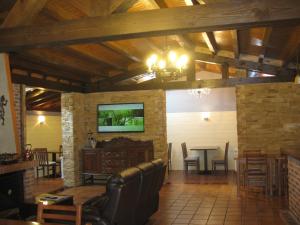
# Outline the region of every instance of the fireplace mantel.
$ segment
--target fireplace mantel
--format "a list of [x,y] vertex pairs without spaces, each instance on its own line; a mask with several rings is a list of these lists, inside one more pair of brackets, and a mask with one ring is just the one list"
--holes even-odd
[[38,162],[36,161],[24,161],[15,163],[11,164],[5,165],[0,165],[0,175],[8,173],[10,173],[25,170],[31,169],[36,167],[38,164]]

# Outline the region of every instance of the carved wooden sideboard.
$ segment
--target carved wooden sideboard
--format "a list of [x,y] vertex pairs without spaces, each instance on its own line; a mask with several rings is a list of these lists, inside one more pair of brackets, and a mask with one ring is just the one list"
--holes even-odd
[[93,181],[93,176],[96,175],[111,174],[119,172],[127,168],[138,165],[139,163],[146,162],[153,160],[154,156],[153,145],[153,141],[136,141],[126,138],[115,138],[109,141],[104,141],[98,142],[96,148],[82,148],[83,170],[83,178],[84,184],[87,174]]

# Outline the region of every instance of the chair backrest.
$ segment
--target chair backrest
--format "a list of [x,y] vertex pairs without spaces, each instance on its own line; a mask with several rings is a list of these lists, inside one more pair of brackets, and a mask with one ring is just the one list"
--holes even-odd
[[136,167],[141,170],[141,183],[139,193],[139,198],[137,207],[135,215],[135,224],[145,224],[147,221],[149,215],[148,211],[149,207],[150,206],[153,200],[152,194],[153,196],[155,186],[156,178],[156,172],[155,174],[156,167],[153,163],[149,162],[148,162],[137,165],[139,166]]
[[250,155],[246,156],[246,170],[249,171],[252,169],[256,169],[258,168],[262,170],[267,170],[267,159],[266,155],[262,154],[260,155]]
[[48,155],[47,148],[35,148],[33,152],[34,152],[35,159],[37,160],[40,166],[44,165],[48,165],[49,164]]
[[171,161],[172,153],[172,143],[170,143],[172,142],[168,143],[168,161]]
[[183,159],[187,158],[188,156],[187,147],[185,142],[184,141],[181,145],[182,149]]
[[244,154],[246,157],[249,156],[260,156],[262,154],[261,150],[244,150]]
[[137,168],[129,168],[114,176],[110,178],[107,184],[107,193],[109,200],[102,215],[109,221],[109,224],[128,225],[133,225],[135,220],[135,212],[138,202],[139,195],[138,194],[140,188],[141,182],[141,177],[140,175],[141,171]]
[[39,203],[38,208],[37,217],[37,221],[40,223],[47,223],[64,224],[72,222],[72,224],[77,225],[81,225],[81,205],[73,206],[75,205],[44,205],[43,203]]
[[224,160],[227,165],[228,163],[228,156],[229,146],[229,142],[226,142],[225,149]]

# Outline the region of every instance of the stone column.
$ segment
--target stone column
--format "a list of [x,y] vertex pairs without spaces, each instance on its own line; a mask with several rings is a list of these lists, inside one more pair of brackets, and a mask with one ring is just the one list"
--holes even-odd
[[63,170],[64,174],[64,185],[69,187],[76,186],[80,185],[81,181],[81,164],[82,166],[81,157],[81,150],[84,145],[86,139],[86,135],[84,119],[84,94],[74,93],[68,93],[66,94],[62,94],[62,136],[63,134],[62,140],[64,160]]

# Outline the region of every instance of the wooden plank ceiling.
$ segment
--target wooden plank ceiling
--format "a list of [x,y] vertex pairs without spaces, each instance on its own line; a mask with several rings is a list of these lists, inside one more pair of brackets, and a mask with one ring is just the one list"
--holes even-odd
[[[198,10],[209,10],[214,15],[213,9],[220,9],[233,6],[242,11],[229,18],[236,24],[240,22],[246,26],[226,25],[226,30],[210,30],[206,32],[171,32],[162,36],[155,33],[155,36],[143,34],[143,38],[136,38],[126,37],[126,39],[97,40],[67,45],[60,41],[48,45],[31,47],[25,46],[11,48],[0,44],[0,50],[4,51],[5,46],[10,54],[10,61],[14,82],[64,91],[75,91],[79,92],[160,88],[174,88],[197,87],[208,85],[206,81],[196,81],[202,78],[203,71],[208,71],[212,78],[227,79],[239,79],[234,81],[209,81],[209,86],[213,87],[222,86],[230,86],[238,83],[280,81],[289,81],[294,71],[296,54],[300,39],[300,12],[294,15],[299,9],[299,2],[291,0],[285,2],[286,6],[279,16],[270,9],[261,12],[259,6],[256,13],[257,18],[265,23],[257,22],[257,28],[253,24],[249,26],[238,17],[234,17],[245,11],[242,4],[249,4],[254,7],[262,2],[269,6],[276,3],[270,0],[260,1],[252,1],[218,0],[76,0],[30,0],[26,1],[16,0],[0,0],[0,19],[1,29],[0,42],[4,43],[6,37],[10,37],[13,43],[15,35],[20,33],[19,27],[28,31],[36,31],[36,28],[54,27],[66,21],[74,21],[79,23],[88,18],[98,17],[104,21],[110,17],[112,22],[117,18],[126,18],[126,16],[145,11],[156,15],[156,12],[169,14],[169,9],[178,9],[177,14],[193,7]],[[183,48],[189,52],[191,69],[186,81],[179,80],[177,84],[161,84],[154,80],[142,82],[146,70],[145,65],[145,59],[152,53],[160,53],[165,47],[166,38],[169,48]],[[267,77],[259,78],[249,81],[249,76],[261,77],[265,74],[277,75],[271,79]],[[208,14],[208,20],[222,20],[222,16],[211,18]],[[126,32],[126,27],[120,25],[120,32]],[[199,18],[195,15],[190,16],[189,20]],[[22,40],[30,40],[29,36],[25,35]],[[179,23],[183,19],[171,18]],[[268,13],[273,23],[268,22]],[[142,22],[138,23],[147,25],[147,21]],[[63,39],[64,33],[54,35],[60,35]],[[289,8],[293,3],[297,6]],[[41,30],[37,37],[45,31]],[[111,26],[116,28],[118,23]],[[230,29],[231,26],[238,29]],[[116,30],[110,30],[112,34]],[[205,79],[211,79],[206,75]],[[283,5],[278,3],[278,7]],[[259,14],[263,12],[267,15]]]

